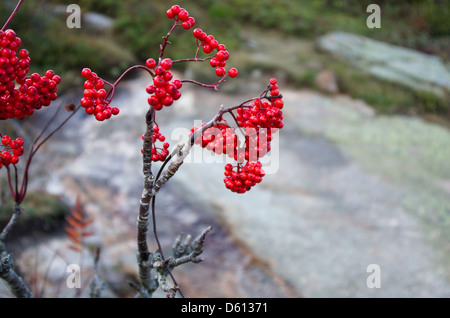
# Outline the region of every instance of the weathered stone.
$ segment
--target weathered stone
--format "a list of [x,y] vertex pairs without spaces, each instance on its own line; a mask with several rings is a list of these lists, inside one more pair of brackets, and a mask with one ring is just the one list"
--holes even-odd
[[426,54],[410,49],[389,44],[358,35],[342,32],[333,32],[322,36],[317,39],[317,44],[320,49],[330,53],[339,58],[343,59],[362,70],[379,78],[401,84],[416,90],[431,92],[439,96],[444,97],[450,93],[450,71],[448,66],[444,63],[440,57]]

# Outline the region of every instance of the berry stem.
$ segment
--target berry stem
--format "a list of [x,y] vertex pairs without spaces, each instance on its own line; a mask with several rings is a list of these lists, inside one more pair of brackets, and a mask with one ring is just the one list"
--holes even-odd
[[14,175],[15,173],[14,177],[15,181],[14,179],[15,185],[15,194],[16,192],[15,202],[18,202],[19,200],[20,194],[19,196],[18,187],[18,173],[16,165],[13,165],[14,169]]
[[16,197],[16,203],[20,204],[24,199],[26,195],[28,182],[28,174],[31,162],[34,156],[41,146],[47,141],[68,122],[77,112],[81,108],[80,104],[66,119],[51,132],[41,141],[39,141],[43,134],[56,117],[59,111],[62,107],[59,108],[48,122],[41,133],[39,135],[33,142],[29,156],[26,163],[24,175],[21,186],[20,191]]
[[119,77],[114,83],[110,83],[109,81],[105,80],[102,77],[101,79],[103,82],[111,87],[111,89],[108,93],[105,99],[109,102],[111,102],[114,96],[115,90],[118,85],[129,72],[135,69],[142,69],[148,72],[152,77],[152,78],[156,76],[155,75],[150,68],[147,67],[143,65],[135,65],[130,67],[122,73]]
[[16,195],[13,188],[12,183],[11,177],[10,170],[9,166],[5,166],[5,167],[7,171],[8,183],[11,195],[14,198],[16,198]]
[[224,75],[219,81],[213,84],[206,84],[193,80],[181,80],[181,82],[186,83],[190,83],[206,88],[212,88],[217,91],[220,84],[225,81],[225,80],[228,75]]
[[171,43],[168,40],[171,34],[176,27],[180,25],[180,24],[177,23],[177,21],[175,21],[172,27],[167,34],[163,37],[164,41],[160,46],[160,52],[159,61],[160,63],[162,59],[165,51],[166,46]]
[[210,56],[200,59],[197,56],[193,58],[180,59],[178,60],[172,60],[172,63],[191,62],[203,62],[209,60],[213,58],[214,57]]
[[19,0],[15,8],[11,14],[8,19],[3,26],[1,30],[2,31],[4,31],[8,25],[14,17],[22,4],[24,0]]
[[143,65],[135,65],[130,67],[122,73],[118,79],[112,84],[102,79],[105,83],[113,87],[113,89],[118,85],[127,73],[135,69],[142,69],[148,72],[154,79],[155,75],[151,69]]

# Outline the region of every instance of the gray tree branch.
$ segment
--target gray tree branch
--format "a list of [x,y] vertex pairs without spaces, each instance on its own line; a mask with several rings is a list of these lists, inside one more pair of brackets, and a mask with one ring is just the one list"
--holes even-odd
[[5,227],[0,234],[0,278],[4,280],[7,284],[9,288],[14,295],[19,298],[30,298],[34,297],[32,293],[26,285],[24,281],[21,276],[16,273],[13,268],[13,263],[11,255],[6,251],[5,241],[8,235],[13,227],[17,222],[18,218],[22,212],[20,205],[16,203],[14,207],[14,211],[8,223]]

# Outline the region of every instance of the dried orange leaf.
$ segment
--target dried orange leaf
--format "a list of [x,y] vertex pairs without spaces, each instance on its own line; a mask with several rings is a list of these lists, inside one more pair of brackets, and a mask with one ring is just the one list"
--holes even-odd
[[83,235],[71,227],[67,226],[66,225],[65,229],[68,234],[73,236],[74,237],[80,237]]

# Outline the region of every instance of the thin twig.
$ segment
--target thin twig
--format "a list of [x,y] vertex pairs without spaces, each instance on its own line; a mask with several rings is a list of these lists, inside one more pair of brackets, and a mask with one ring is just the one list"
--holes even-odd
[[[31,151],[28,157],[26,164],[20,192],[17,196],[18,196],[18,200],[15,202],[21,203],[24,199],[26,195],[28,182],[28,174],[30,165],[34,156],[43,144],[47,141],[58,131],[74,116],[81,107],[80,104],[66,119],[51,132],[41,141],[38,144],[36,141],[32,143]],[[44,129],[45,130],[55,117],[52,117],[46,125]],[[41,135],[37,138],[40,139]],[[60,110],[58,108],[57,112]]]
[[8,19],[3,26],[1,30],[2,31],[6,30],[5,29],[11,21],[15,16],[17,12],[22,4],[24,0],[19,0],[15,8],[11,14]]

